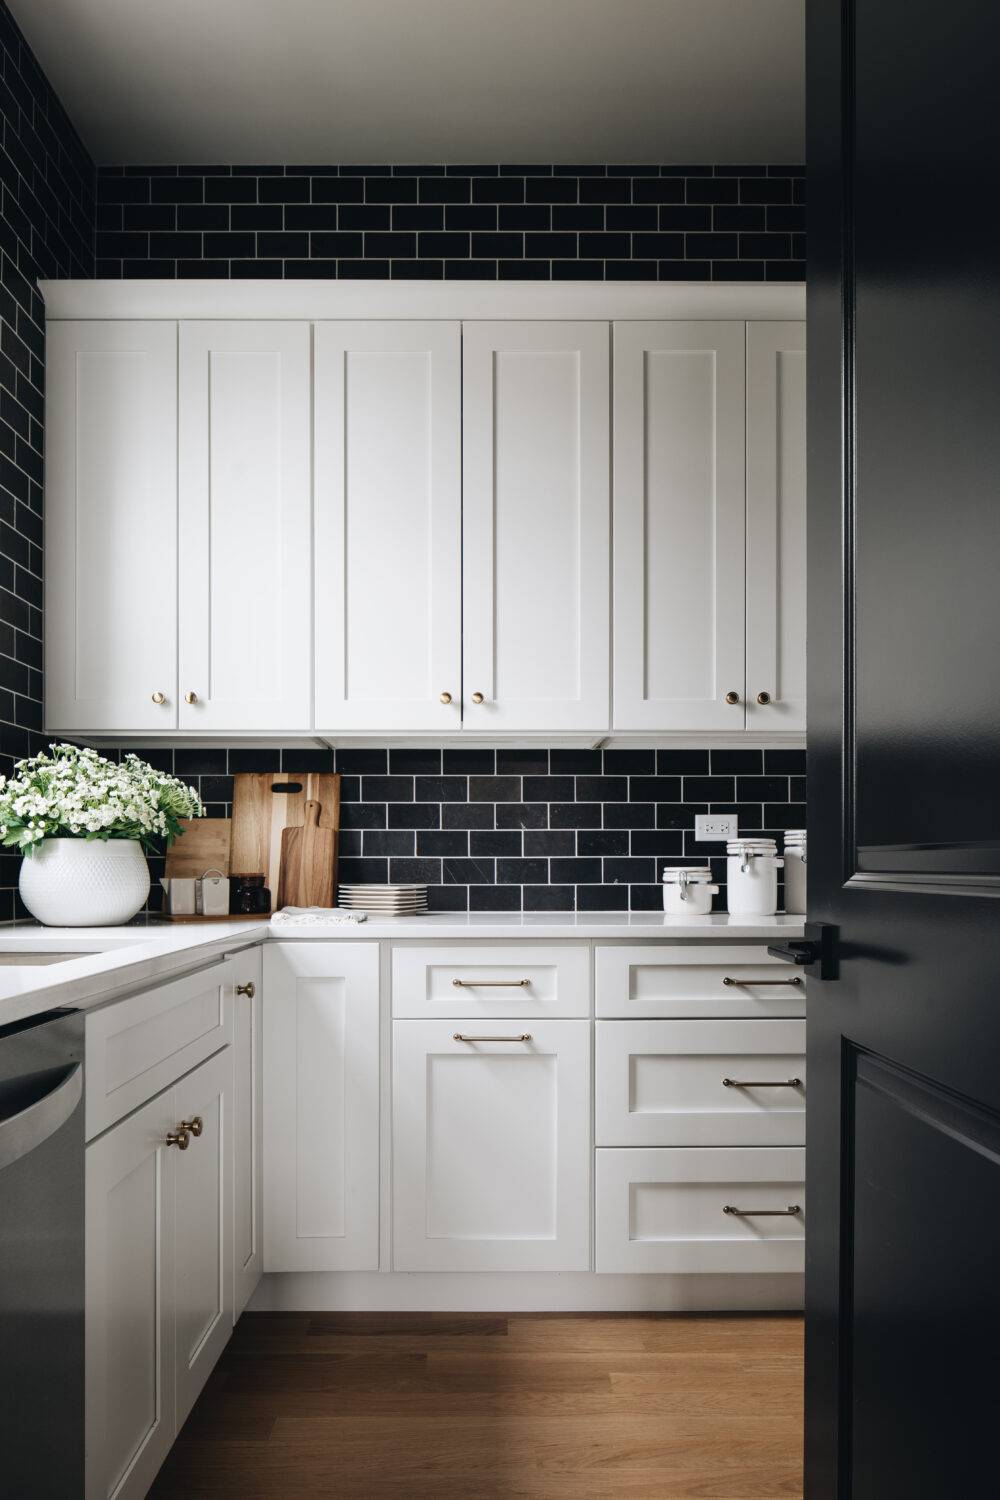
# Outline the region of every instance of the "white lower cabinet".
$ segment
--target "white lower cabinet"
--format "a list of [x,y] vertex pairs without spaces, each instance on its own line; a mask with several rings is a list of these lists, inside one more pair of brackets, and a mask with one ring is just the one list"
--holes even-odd
[[233,1044],[234,1079],[233,1104],[234,1164],[233,1199],[234,1323],[245,1308],[261,1276],[263,1263],[262,1236],[262,1125],[263,1059],[262,1036],[263,1018],[262,951],[258,946],[237,954],[232,962],[234,987]]
[[291,941],[268,944],[264,956],[264,1271],[353,1271],[379,1268],[379,948],[377,943]]
[[718,1273],[801,1272],[803,1266],[805,1209],[804,1188],[804,1148],[678,1148],[598,1149],[596,1175],[596,1268],[598,1272]]
[[[88,1500],[127,1500],[144,1496],[232,1329],[232,1265],[230,1244],[232,1055],[227,1047],[90,1144],[86,1156],[86,1491]],[[187,1145],[169,1144],[187,1122]]]
[[582,1271],[590,1269],[591,1068],[589,1020],[497,1021],[477,1017],[469,1021],[397,1020],[393,1027],[393,1268],[397,1271],[459,1272]]

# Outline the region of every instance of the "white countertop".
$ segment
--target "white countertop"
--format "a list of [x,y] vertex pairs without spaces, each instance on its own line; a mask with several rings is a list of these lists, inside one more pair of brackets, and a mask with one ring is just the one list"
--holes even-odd
[[[565,939],[765,940],[802,937],[804,918],[795,915],[750,919],[718,914],[701,917],[673,917],[655,912],[629,913],[441,913],[410,917],[369,919],[359,923],[299,926],[245,921],[172,924],[142,924],[105,928],[49,928],[27,923],[0,930],[0,1027],[64,1006],[84,1010],[205,963],[236,949],[268,939],[316,941],[402,939],[430,942],[442,939],[540,940]],[[6,956],[24,951],[36,955],[44,953],[77,953],[81,956],[51,964],[6,962]]]
[[451,939],[621,939],[641,941],[662,937],[674,940],[734,939],[753,940],[802,937],[805,918],[781,914],[773,917],[743,918],[721,913],[689,917],[667,916],[661,912],[599,913],[567,913],[435,913],[417,916],[386,918],[369,917],[365,922],[322,925],[270,924],[271,936],[282,940],[375,939],[385,938],[422,940]]

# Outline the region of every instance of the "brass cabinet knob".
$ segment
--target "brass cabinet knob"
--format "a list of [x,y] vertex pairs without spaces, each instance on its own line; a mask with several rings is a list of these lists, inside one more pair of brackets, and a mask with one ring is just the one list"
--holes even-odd
[[772,701],[771,694],[766,691],[762,691],[757,694],[756,699],[757,704],[761,706],[768,706]]
[[163,705],[166,701],[165,694],[159,690],[151,694],[153,703],[157,705]]
[[452,701],[452,693],[445,691],[440,694],[440,702],[444,705],[449,705]]
[[254,1000],[256,992],[255,985],[251,980],[245,984],[237,984],[234,992],[238,995],[244,995]]
[[735,691],[730,691],[725,694],[725,702],[730,705],[737,705],[740,701],[740,694]]
[[193,691],[188,691],[185,695],[185,702],[190,705],[195,705],[198,701],[198,695]]
[[471,695],[473,704],[480,705],[484,702],[484,695],[480,692],[475,692]]
[[196,1138],[202,1136],[204,1125],[202,1116],[195,1116],[191,1120],[182,1122],[180,1129],[184,1132],[188,1132]]
[[182,1151],[187,1150],[190,1142],[188,1129],[182,1124],[177,1130],[166,1137],[166,1145],[171,1146],[175,1145]]

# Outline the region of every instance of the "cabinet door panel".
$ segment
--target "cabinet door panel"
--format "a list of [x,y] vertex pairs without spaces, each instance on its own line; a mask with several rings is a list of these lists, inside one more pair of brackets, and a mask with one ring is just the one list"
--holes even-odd
[[378,1269],[379,1110],[379,952],[377,944],[268,943],[264,957],[264,1267],[265,1271]]
[[[562,1271],[590,1269],[590,1026],[588,1021],[529,1022],[527,1041],[493,1041],[484,1038],[522,1035],[522,1023],[484,1022],[481,1017],[468,1022],[394,1021],[394,1271]],[[455,1039],[455,1032],[479,1038],[468,1042]]]
[[[802,322],[750,323],[747,328],[747,727],[756,730],[804,730],[806,726],[806,328]],[[758,705],[757,696],[762,690],[770,695],[770,704]]]
[[[598,730],[607,728],[609,707],[609,396],[608,325],[601,323],[472,323],[463,326],[463,508],[464,728],[472,732]],[[483,693],[483,704],[472,703],[473,693]]]
[[175,1161],[175,1283],[177,1426],[181,1426],[232,1332],[233,1278],[231,1235],[232,1193],[232,1126],[231,1122],[232,1052],[228,1047],[179,1082],[175,1088],[177,1121],[202,1120],[201,1134],[191,1136],[189,1147]]
[[241,1315],[262,1273],[261,1215],[262,1211],[262,951],[259,947],[234,955],[231,964],[235,988],[253,984],[254,996],[234,993],[233,1018],[234,1217],[233,1222],[234,1280],[234,1321]]
[[177,1426],[174,1379],[174,1271],[173,1194],[177,1149],[167,1147],[165,1139],[176,1123],[173,1091],[167,1091],[89,1146],[86,1153],[86,1500],[144,1496],[173,1441]]
[[[307,323],[198,322],[180,325],[179,406],[180,546],[179,725],[184,730],[306,730],[311,723],[310,466],[310,329]],[[194,705],[183,701],[190,691],[198,696]]]
[[[614,729],[654,731],[740,730],[744,729],[744,594],[745,582],[744,323],[616,323],[614,330]],[[729,691],[740,695],[736,706],[725,703]]]
[[[453,733],[461,726],[461,500],[460,327],[459,323],[357,322],[315,325],[316,618],[316,716],[319,729],[407,730]],[[439,702],[443,691],[453,696],[449,706]]]
[[45,714],[47,730],[170,730],[177,725],[176,559],[177,487],[176,439],[177,329],[171,322],[52,322],[47,331]]

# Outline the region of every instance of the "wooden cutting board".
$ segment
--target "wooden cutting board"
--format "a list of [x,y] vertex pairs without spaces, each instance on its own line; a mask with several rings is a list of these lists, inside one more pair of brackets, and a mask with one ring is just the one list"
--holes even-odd
[[230,872],[231,819],[204,818],[195,820],[181,819],[181,825],[185,831],[167,851],[165,874],[171,878],[199,878],[208,870],[215,869],[227,876]]
[[336,891],[336,865],[340,812],[340,775],[313,773],[301,776],[276,772],[270,774],[241,773],[235,774],[230,865],[230,874],[263,873],[272,895],[272,909],[277,909],[277,898],[281,881],[282,836],[285,828],[304,828],[306,801],[320,802],[318,828],[334,832],[331,905]]
[[288,827],[283,831],[277,906],[279,910],[287,905],[331,907],[333,903],[337,834],[332,828],[319,827],[320,802],[307,800],[304,811],[306,823],[300,827]]

